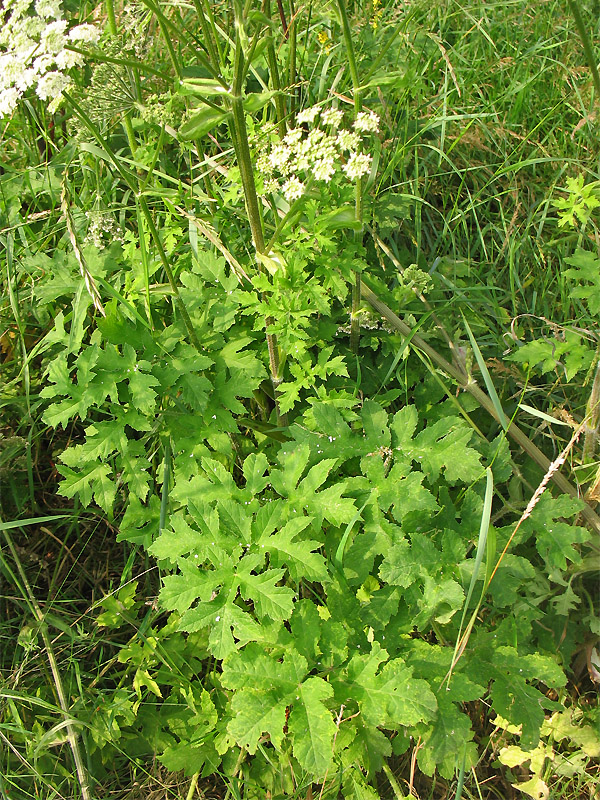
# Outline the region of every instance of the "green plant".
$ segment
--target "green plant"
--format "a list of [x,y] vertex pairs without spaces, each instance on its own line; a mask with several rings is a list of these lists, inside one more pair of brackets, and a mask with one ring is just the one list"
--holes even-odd
[[[545,217],[549,204],[510,205],[534,176],[545,191],[557,181],[546,147],[577,148],[549,119],[546,91],[557,65],[540,50],[533,75],[524,41],[512,45],[513,7],[505,3],[493,19],[476,3],[482,34],[468,56],[457,62],[456,9],[415,6],[406,15],[393,8],[278,4],[279,18],[268,3],[171,5],[147,0],[123,13],[107,2],[107,31],[87,56],[89,85],[64,87],[60,116],[46,125],[45,109],[31,93],[19,114],[33,113],[31,126],[7,125],[25,168],[1,179],[8,278],[4,308],[12,309],[10,408],[29,408],[31,428],[55,437],[51,454],[76,525],[82,514],[116,529],[126,566],[118,572],[96,620],[110,655],[91,686],[52,708],[34,729],[28,696],[15,750],[4,757],[17,787],[27,782],[19,748],[50,763],[58,713],[81,729],[91,784],[102,785],[114,758],[136,770],[153,754],[170,771],[186,771],[190,799],[203,780],[218,773],[236,796],[320,795],[374,798],[382,770],[397,796],[404,793],[387,760],[415,768],[461,793],[495,719],[520,725],[522,751],[532,752],[559,704],[570,663],[594,616],[588,588],[597,549],[598,516],[559,469],[577,442],[548,441],[519,418],[525,391],[537,392],[545,424],[560,399],[576,413],[583,403],[575,377],[593,371],[593,349],[566,307],[555,337],[518,347],[511,368],[494,368],[511,315],[544,313],[575,281],[590,283],[571,293],[594,313],[594,257],[576,252],[568,270],[543,271],[537,259],[554,257]],[[539,122],[521,138],[501,137],[491,118],[522,125],[525,91],[540,105]],[[566,214],[590,225],[594,191],[574,182]],[[492,68],[484,89],[478,72],[513,51],[520,57],[506,87]],[[157,577],[132,578],[132,566],[141,556],[145,571],[157,563]],[[33,495],[14,484],[17,516]],[[541,494],[551,478],[564,495]],[[142,605],[160,587],[158,610]],[[349,71],[333,66],[343,48]],[[591,399],[583,415],[592,425],[595,406]],[[32,299],[21,313],[16,293]],[[26,628],[22,649],[36,647]]]

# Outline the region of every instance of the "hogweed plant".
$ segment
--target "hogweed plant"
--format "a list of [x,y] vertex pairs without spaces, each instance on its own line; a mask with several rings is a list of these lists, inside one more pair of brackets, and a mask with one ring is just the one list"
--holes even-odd
[[[143,48],[108,1],[106,34],[66,23],[57,5],[24,3],[7,6],[1,40],[12,70],[3,75],[2,106],[8,116],[30,89],[78,126],[78,138],[63,142],[49,166],[50,183],[61,172],[64,234],[54,233],[52,255],[22,253],[22,269],[40,277],[33,292],[54,323],[35,351],[45,359],[45,384],[40,392],[44,424],[69,431],[68,447],[55,454],[61,494],[118,527],[118,540],[142,550],[159,566],[159,611],[138,620],[142,589],[131,581],[106,598],[98,622],[108,634],[132,624],[139,629],[116,657],[123,671],[109,702],[105,694],[60,713],[84,732],[91,786],[119,751],[156,755],[167,768],[190,776],[190,798],[200,778],[219,773],[248,797],[300,795],[374,799],[380,771],[394,779],[386,760],[411,753],[413,767],[450,781],[479,761],[478,740],[469,711],[475,702],[519,729],[523,751],[535,750],[546,711],[556,711],[573,645],[562,636],[567,612],[580,601],[583,549],[592,535],[574,521],[583,507],[592,523],[596,514],[576,498],[545,493],[514,529],[512,463],[505,430],[515,435],[480,357],[492,402],[465,371],[448,363],[415,329],[429,320],[423,297],[435,280],[412,263],[403,277],[378,263],[386,215],[395,225],[403,212],[392,189],[383,198],[371,196],[387,111],[368,80],[363,86],[347,6],[340,0],[336,20],[351,74],[319,92],[299,64],[331,55],[308,48],[313,29],[304,9],[278,3],[279,18],[269,5],[158,4],[144,0],[142,17],[156,39]],[[70,85],[69,68],[80,64],[84,48],[68,49],[85,40],[100,43],[90,59],[91,89]],[[474,420],[476,406],[458,400],[451,380],[505,425],[494,430]],[[377,58],[398,58],[375,4],[369,30],[385,44]],[[388,323],[369,323],[358,337],[364,296]],[[412,329],[366,287],[370,281],[390,304],[403,302]],[[411,342],[428,356],[420,374],[405,356]],[[99,210],[124,228],[109,244]],[[120,98],[93,94],[111,73]],[[522,447],[545,458],[520,430]],[[343,337],[350,303],[351,341]],[[18,66],[34,72],[19,83]]]

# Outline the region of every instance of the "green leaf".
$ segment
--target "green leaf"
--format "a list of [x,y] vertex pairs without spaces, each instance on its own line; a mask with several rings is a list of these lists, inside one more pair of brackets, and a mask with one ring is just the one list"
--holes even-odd
[[568,331],[563,339],[537,339],[523,345],[515,352],[509,356],[509,360],[537,367],[544,374],[559,370],[564,372],[568,382],[579,372],[589,368],[594,357],[594,351],[585,344],[585,338],[572,331]]
[[448,779],[453,778],[465,759],[465,765],[468,770],[477,763],[477,748],[473,740],[473,733],[468,715],[443,696],[443,689],[438,696],[438,709],[432,723],[422,731],[421,736],[422,746],[417,755],[419,767],[425,774],[432,776],[436,770],[444,777]]
[[108,476],[112,473],[109,464],[91,464],[79,472],[75,471],[67,467],[60,466],[59,471],[65,478],[60,484],[60,492],[66,497],[71,498],[77,495],[85,508],[89,505],[93,497],[100,507],[111,515],[117,488]]
[[331,764],[333,752],[333,740],[337,729],[331,713],[323,703],[333,695],[333,688],[320,677],[310,677],[300,685],[295,699],[300,703],[294,703],[289,719],[289,731],[293,744],[293,752],[303,768],[315,776],[323,776]]
[[286,720],[286,708],[296,697],[299,686],[307,670],[307,661],[294,650],[288,651],[280,661],[266,653],[257,644],[249,644],[241,651],[236,652],[224,661],[221,679],[224,686],[236,690],[231,703],[232,718],[227,727],[239,745],[246,748],[251,754],[255,752],[262,733],[268,733],[275,747],[279,748],[283,740],[283,730]]
[[348,666],[346,690],[350,696],[357,701],[361,713],[367,723],[376,727],[385,727],[396,729],[400,726],[412,726],[433,716],[437,707],[436,699],[425,681],[412,677],[413,671],[401,658],[391,660],[378,672],[380,664],[387,661],[388,653],[375,641],[369,655],[354,655]]
[[576,546],[590,539],[590,532],[585,528],[565,522],[564,518],[571,518],[581,510],[582,501],[564,495],[554,498],[547,491],[540,499],[529,518],[523,524],[523,533],[534,537],[537,550],[546,563],[548,570],[552,573],[567,569],[568,562],[579,563],[581,558]]
[[213,128],[227,120],[229,114],[221,110],[210,107],[204,107],[195,113],[183,124],[179,130],[179,135],[183,141],[188,141],[201,138],[211,131]]
[[234,695],[231,705],[231,709],[234,716],[233,721],[229,723],[228,729],[240,747],[245,748],[251,755],[256,752],[259,741],[264,733],[268,734],[272,743],[276,748],[280,748],[284,736],[283,730],[286,720],[286,707],[277,692],[269,691],[260,694],[243,691]]
[[291,614],[293,606],[294,596],[293,590],[287,587],[277,585],[281,580],[284,574],[283,570],[270,569],[258,575],[250,573],[238,573],[242,594],[247,599],[251,599],[254,603],[256,612],[260,616],[268,616],[273,620],[287,619]]
[[295,605],[293,613],[290,620],[290,627],[295,648],[312,663],[316,660],[317,656],[320,651],[318,645],[321,634],[321,620],[317,608],[313,602],[307,598],[298,601]]
[[290,520],[276,533],[262,536],[258,544],[267,552],[271,553],[271,560],[274,565],[285,564],[294,580],[299,582],[303,577],[309,580],[327,581],[328,573],[324,558],[318,553],[312,552],[321,546],[320,542],[311,540],[293,541],[297,536],[311,524],[313,517],[298,517]]
[[129,387],[134,405],[142,414],[149,415],[153,414],[156,406],[156,401],[157,393],[151,388],[160,384],[159,380],[152,375],[143,373],[136,369],[131,375],[129,379]]
[[422,564],[417,555],[413,553],[410,543],[405,538],[398,541],[389,549],[379,570],[379,575],[384,582],[406,588],[410,587],[414,582],[422,573],[426,569],[426,565]]
[[243,466],[243,472],[246,482],[246,488],[252,497],[258,494],[270,483],[270,477],[265,477],[265,473],[268,469],[269,463],[264,453],[260,452],[251,454],[246,457]]
[[600,259],[592,252],[578,249],[573,256],[565,259],[565,263],[570,264],[573,268],[565,271],[565,277],[580,285],[574,287],[571,291],[572,296],[586,300],[591,314],[597,317],[600,313]]
[[473,435],[471,429],[467,428],[463,421],[457,418],[446,418],[428,426],[416,436],[413,443],[405,453],[418,462],[427,476],[432,480],[437,480],[443,469],[445,480],[452,484],[457,482],[469,483],[480,477],[483,470],[478,452],[467,446]]
[[168,528],[163,529],[160,535],[148,549],[149,553],[158,559],[168,559],[175,563],[180,556],[185,555],[197,549],[201,539],[201,533],[189,525],[182,514],[176,514],[171,517]]
[[[552,707],[552,703],[527,681],[536,680],[543,681],[546,685],[558,688],[566,685],[566,679],[560,667],[550,658],[537,654],[519,655],[516,649],[506,646],[495,647],[490,644],[486,646],[476,641],[472,646],[472,664],[493,680],[491,695],[494,711],[515,725],[522,725],[521,747],[526,750],[532,750],[537,746],[539,739],[539,731],[545,717],[543,707]],[[489,640],[490,634],[483,634],[480,638]]]

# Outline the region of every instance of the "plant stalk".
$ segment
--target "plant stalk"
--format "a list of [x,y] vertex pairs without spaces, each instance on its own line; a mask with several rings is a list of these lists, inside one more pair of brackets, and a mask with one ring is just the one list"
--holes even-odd
[[[346,52],[353,87],[354,113],[355,118],[362,108],[362,97],[352,36],[345,0],[337,0]],[[352,293],[352,302],[350,320],[350,347],[353,354],[358,356],[360,337],[361,273],[355,272],[355,282]],[[356,244],[360,246],[363,240],[363,181],[361,177],[356,181],[355,196],[355,218],[361,225],[354,235]]]
[[587,30],[584,24],[579,8],[577,0],[567,0],[570,9],[574,19],[584,50],[585,55],[592,77],[596,94],[596,102],[600,101],[600,76],[598,72],[597,63]]
[[[241,177],[249,223],[255,248],[259,256],[266,255],[265,241],[261,214],[257,196],[243,104],[244,59],[242,51],[240,28],[242,21],[236,3],[236,36],[234,60],[234,78],[231,102],[232,118],[230,127]],[[282,427],[287,426],[287,417],[279,412],[278,388],[281,383],[279,350],[276,336],[268,332],[268,328],[273,322],[272,318],[267,317],[265,321],[267,330],[266,337],[271,377],[273,388],[278,425]],[[260,270],[263,264],[259,263]]]
[[[285,104],[283,96],[281,92],[281,84],[278,64],[271,30],[269,29],[267,33],[267,45],[266,52],[273,89],[276,92],[275,97],[275,103],[279,136],[283,139],[287,133]],[[270,20],[271,16],[271,9],[270,0],[264,0],[264,13]]]

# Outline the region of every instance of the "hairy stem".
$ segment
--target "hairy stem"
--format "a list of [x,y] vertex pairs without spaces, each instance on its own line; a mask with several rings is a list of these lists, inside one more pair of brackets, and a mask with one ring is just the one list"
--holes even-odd
[[[345,0],[337,0],[342,26],[343,35],[353,89],[354,108],[355,118],[362,108],[362,98],[355,55],[351,30],[347,13]],[[350,345],[353,354],[358,355],[360,338],[361,277],[358,271],[355,275],[355,283],[352,293]],[[355,240],[358,245],[362,245],[363,237],[363,181],[360,177],[356,182],[355,197],[355,219],[361,224],[355,233]]]
[[[234,61],[234,79],[231,103],[232,113],[231,131],[240,173],[250,227],[255,248],[259,256],[266,254],[263,226],[256,190],[243,103],[244,60],[241,43],[240,28],[242,23],[239,7],[236,3],[236,37]],[[266,337],[271,377],[273,385],[277,418],[279,426],[287,426],[287,417],[279,412],[278,388],[281,383],[279,350],[276,336],[268,332],[268,328],[274,322],[268,316],[265,321],[267,330]],[[258,267],[262,270],[262,263]]]
[[[267,58],[273,89],[276,93],[275,98],[275,103],[279,135],[282,139],[287,133],[285,104],[283,96],[281,92],[281,84],[278,64],[272,35],[270,30],[267,31]],[[267,17],[271,18],[271,9],[270,0],[264,0],[264,12]]]

